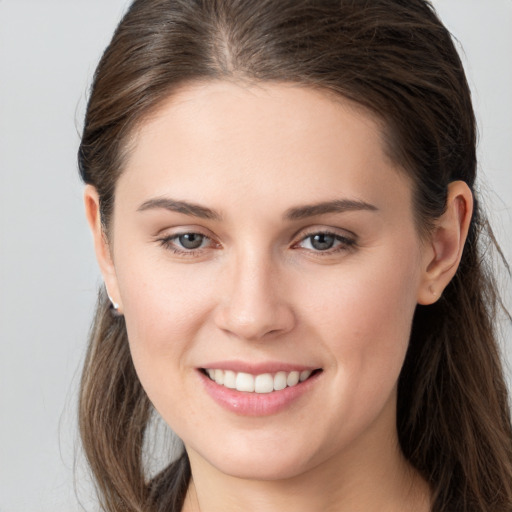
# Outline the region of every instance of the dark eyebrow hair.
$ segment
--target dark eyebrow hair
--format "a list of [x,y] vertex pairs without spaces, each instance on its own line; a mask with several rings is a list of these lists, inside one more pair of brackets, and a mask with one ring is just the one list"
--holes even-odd
[[[290,208],[284,213],[284,218],[288,220],[298,220],[309,217],[314,216],[331,213],[342,213],[348,211],[362,210],[371,211],[377,211],[378,207],[362,201],[350,200],[334,200],[308,205]],[[169,198],[154,198],[144,202],[136,211],[144,211],[152,209],[163,209],[210,220],[222,220],[221,214],[212,209],[189,202],[176,200]]]
[[366,210],[367,211],[378,211],[377,207],[363,201],[343,199],[344,200],[335,200],[308,205],[290,208],[285,213],[284,218],[291,220],[298,220],[309,217],[314,216],[331,213],[340,213],[348,211]]
[[217,212],[211,209],[192,203],[176,200],[169,198],[155,198],[144,202],[136,211],[144,211],[152,209],[163,209],[210,220],[221,220],[222,216]]

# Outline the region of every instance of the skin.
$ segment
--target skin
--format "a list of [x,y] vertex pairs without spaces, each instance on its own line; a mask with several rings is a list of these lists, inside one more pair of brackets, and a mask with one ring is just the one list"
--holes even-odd
[[[97,193],[90,185],[85,192],[86,211],[107,290],[126,319],[131,352],[140,380],[157,410],[184,442],[191,461],[193,478],[185,505],[185,511],[366,511],[429,511],[429,487],[400,454],[395,423],[397,380],[406,352],[415,305],[435,302],[457,270],[472,210],[471,192],[462,181],[450,184],[447,209],[428,240],[420,239],[414,223],[411,182],[386,154],[379,124],[370,114],[343,99],[336,99],[304,87],[281,84],[241,85],[222,81],[183,87],[134,132],[129,160],[118,182],[110,241],[101,233]],[[252,362],[280,361],[323,369],[313,385],[290,406],[275,414],[261,417],[238,415],[219,406],[204,390],[197,372],[209,362],[233,359]],[[290,209],[338,200],[362,201],[374,208],[326,212],[289,219]],[[189,202],[215,211],[219,218],[205,218],[146,204],[157,197]],[[175,235],[196,232],[206,237],[199,251],[184,253]],[[331,249],[322,251],[312,245],[311,235],[328,231],[339,237]]]

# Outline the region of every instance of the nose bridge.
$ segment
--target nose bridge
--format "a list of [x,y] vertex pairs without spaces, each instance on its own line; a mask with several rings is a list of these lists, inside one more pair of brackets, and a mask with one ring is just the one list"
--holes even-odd
[[286,332],[292,327],[294,322],[293,313],[286,299],[280,291],[281,272],[271,250],[250,245],[238,249],[230,263],[227,274],[229,282],[226,288],[227,293],[220,307],[218,318],[219,327],[241,338],[254,340],[273,334]]

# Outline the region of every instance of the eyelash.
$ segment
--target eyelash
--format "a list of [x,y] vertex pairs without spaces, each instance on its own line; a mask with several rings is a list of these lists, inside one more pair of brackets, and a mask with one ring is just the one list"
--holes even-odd
[[179,233],[166,237],[157,240],[160,244],[164,248],[171,251],[175,254],[182,256],[189,257],[193,257],[198,255],[204,251],[205,247],[201,247],[196,249],[187,249],[185,248],[181,249],[176,245],[176,241],[181,237],[188,235],[198,235],[204,238],[202,240],[208,240],[215,245],[216,245],[210,237],[199,232],[188,231],[186,232]]
[[[312,238],[319,235],[324,236],[329,236],[334,238],[334,243],[339,242],[338,246],[324,250],[306,249],[310,252],[321,257],[325,256],[329,256],[340,252],[353,250],[357,244],[356,240],[327,230],[311,231],[304,236],[297,242],[292,245],[293,249],[307,240],[312,240]],[[209,237],[199,232],[187,231],[188,232],[179,233],[169,236],[163,238],[157,239],[161,246],[170,251],[181,256],[190,257],[197,256],[209,247],[200,247],[196,249],[191,249],[179,248],[175,243],[180,237],[188,235],[198,235],[203,237],[203,241],[208,240],[215,246],[219,246]]]
[[295,247],[308,240],[311,242],[314,237],[319,235],[333,237],[334,239],[334,244],[338,243],[338,245],[325,250],[306,249],[316,255],[314,256],[328,256],[342,252],[348,251],[354,249],[356,245],[356,240],[333,232],[328,230],[321,230],[319,231],[313,231],[302,237],[299,241],[292,246]]

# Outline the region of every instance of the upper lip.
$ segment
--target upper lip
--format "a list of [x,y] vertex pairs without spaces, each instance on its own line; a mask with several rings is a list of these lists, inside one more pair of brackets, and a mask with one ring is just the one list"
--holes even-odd
[[213,369],[230,370],[237,373],[241,372],[256,375],[268,373],[276,373],[280,371],[285,371],[285,372],[309,370],[312,371],[320,368],[319,367],[310,365],[297,364],[286,362],[271,361],[256,363],[237,360],[230,360],[228,361],[218,361],[207,363],[201,366],[202,369]]

